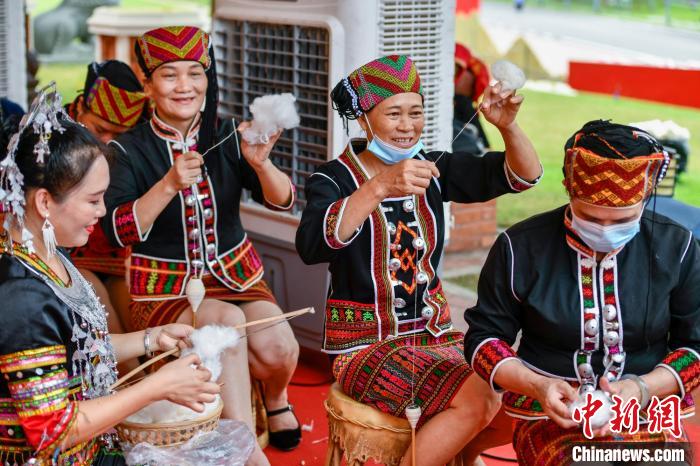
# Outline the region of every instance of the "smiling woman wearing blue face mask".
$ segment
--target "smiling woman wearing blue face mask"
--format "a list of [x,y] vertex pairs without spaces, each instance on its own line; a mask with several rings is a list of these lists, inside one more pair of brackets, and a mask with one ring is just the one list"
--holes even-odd
[[[320,167],[306,182],[306,205],[297,234],[297,251],[307,264],[328,262],[332,281],[326,309],[324,351],[339,355],[333,369],[341,390],[356,400],[402,418],[407,404],[416,399],[423,412],[418,425],[416,462],[422,466],[441,465],[450,461],[492,418],[498,407],[498,399],[478,377],[469,377],[472,372],[464,358],[461,333],[453,330],[449,308],[438,274],[445,230],[443,202],[480,202],[531,187],[542,173],[534,148],[514,121],[523,97],[501,92],[498,87],[487,89],[483,104],[485,118],[498,127],[504,139],[507,152],[491,152],[481,158],[465,153],[424,152],[421,141],[425,121],[422,89],[419,74],[408,56],[380,57],[356,70],[336,86],[331,95],[335,108],[343,118],[356,119],[368,137],[351,141],[339,158]],[[488,445],[473,443],[469,451],[474,455]],[[421,366],[412,374],[409,361],[415,361]],[[499,436],[490,436],[489,441],[498,444]],[[368,378],[362,375],[368,368],[372,375]],[[415,390],[406,389],[413,379]],[[401,464],[411,462],[409,454]]]
[[[687,441],[679,418],[694,415],[692,392],[700,383],[700,249],[691,232],[666,217],[642,209],[664,173],[668,159],[661,146],[643,130],[600,120],[587,123],[565,143],[564,184],[571,200],[567,205],[531,218],[509,228],[496,241],[483,268],[479,282],[477,305],[464,313],[469,327],[465,340],[465,352],[474,364],[474,371],[502,392],[504,410],[515,418],[513,444],[520,465],[567,466],[574,463],[573,446],[594,437],[597,446],[607,442],[663,445],[669,442]],[[636,398],[639,421],[637,432],[624,425],[614,434],[602,408],[603,421],[585,434],[572,417],[572,402],[583,401],[597,390],[620,397],[618,408]],[[654,431],[653,422],[659,408],[653,397],[678,406],[677,430]],[[511,347],[521,333],[517,352]]]

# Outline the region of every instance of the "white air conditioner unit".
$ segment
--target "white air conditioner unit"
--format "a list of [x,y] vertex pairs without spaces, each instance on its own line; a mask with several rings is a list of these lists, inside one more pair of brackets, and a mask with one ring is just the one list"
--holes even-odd
[[24,2],[20,0],[0,0],[0,96],[9,98],[26,109],[27,105],[27,94],[26,37],[24,14]]
[[[249,106],[255,97],[272,93],[289,92],[296,96],[301,120],[300,128],[284,133],[273,152],[273,161],[289,175],[297,187],[298,201],[291,215],[272,213],[245,203],[241,209],[243,223],[261,250],[267,271],[266,276],[283,307],[292,308],[313,304],[320,310],[325,300],[326,286],[326,267],[307,268],[301,264],[293,245],[299,214],[305,206],[303,187],[307,178],[318,166],[340,154],[348,140],[342,121],[332,109],[329,93],[338,81],[359,66],[377,57],[395,53],[408,54],[413,58],[420,73],[425,94],[426,125],[422,140],[428,149],[449,149],[452,136],[453,61],[455,0],[215,0],[214,5],[213,32],[219,79],[221,116],[239,119],[250,119]],[[306,320],[316,322],[314,329],[304,329],[304,317],[294,323],[301,344],[318,348],[320,339],[319,319],[311,317]],[[354,122],[350,128],[351,135],[359,134],[359,126]]]

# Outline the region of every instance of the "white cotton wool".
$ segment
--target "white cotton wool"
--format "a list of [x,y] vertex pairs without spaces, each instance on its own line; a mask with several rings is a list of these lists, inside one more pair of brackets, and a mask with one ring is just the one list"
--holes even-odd
[[522,88],[526,81],[525,73],[517,66],[511,62],[506,60],[498,60],[491,67],[492,76],[501,83],[502,91],[516,90]]
[[241,337],[235,329],[229,327],[214,325],[209,325],[194,331],[190,337],[193,346],[182,351],[181,356],[182,357],[195,352],[200,358],[203,366],[207,368],[212,374],[212,380],[217,380],[221,373],[222,367],[220,357],[223,351],[236,345]]
[[[605,392],[599,389],[592,392],[592,398],[593,402],[599,401],[602,403],[600,407],[590,419],[591,427],[594,429],[598,429],[604,426],[612,419],[613,415],[612,407],[613,403],[609,395]],[[569,404],[569,413],[571,416],[576,408],[582,408],[585,406],[587,398],[585,394],[581,394],[576,402]]]
[[[193,346],[182,351],[180,358],[195,353],[200,357],[202,365],[208,369],[212,375],[211,380],[217,380],[221,374],[222,368],[220,357],[223,351],[236,345],[240,339],[238,331],[229,327],[211,325],[195,330],[190,337]],[[162,423],[172,423],[205,417],[218,406],[219,400],[218,396],[214,402],[205,404],[205,413],[198,413],[186,407],[164,400],[153,403],[129,417],[127,421],[141,424]]]
[[268,95],[255,98],[249,108],[253,116],[252,125],[242,132],[242,136],[245,141],[251,144],[267,143],[273,134],[282,129],[292,129],[300,125],[300,119],[295,106],[295,97],[289,93]]

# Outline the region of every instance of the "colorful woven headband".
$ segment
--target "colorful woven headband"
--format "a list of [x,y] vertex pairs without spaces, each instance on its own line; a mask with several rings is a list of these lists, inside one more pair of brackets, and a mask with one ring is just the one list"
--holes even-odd
[[350,119],[355,119],[362,115],[387,98],[400,93],[413,92],[423,95],[423,91],[419,74],[412,60],[407,55],[392,55],[376,59],[360,67],[338,83],[331,93],[334,108],[338,111],[341,116]]
[[135,91],[133,92],[122,89],[113,85],[104,77],[99,77],[95,81],[88,94],[84,96],[85,100],[85,105],[94,113],[101,118],[117,125],[130,127],[137,123],[142,113],[147,101],[146,95],[142,92]]
[[[468,48],[458,43],[457,42],[455,52],[455,63],[462,69],[462,73],[466,71],[470,71],[474,77],[473,92],[472,99],[477,100],[488,86],[490,79],[489,70],[485,63],[473,56]],[[461,75],[461,73],[456,77],[455,82]]]
[[590,204],[609,207],[625,207],[635,205],[645,200],[665,174],[669,159],[661,146],[648,134],[638,129],[621,125],[599,127],[602,131],[578,132],[567,144],[564,166],[564,184],[569,195]]
[[140,65],[145,75],[150,76],[155,69],[166,63],[177,61],[195,61],[201,63],[205,70],[209,68],[211,61],[209,54],[210,37],[207,33],[197,27],[189,26],[169,26],[148,31],[139,37],[135,45],[135,51]]

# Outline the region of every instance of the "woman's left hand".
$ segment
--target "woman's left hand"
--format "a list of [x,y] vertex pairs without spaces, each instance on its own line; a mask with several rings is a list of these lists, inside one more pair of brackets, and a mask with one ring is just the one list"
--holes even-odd
[[[266,144],[250,144],[242,138],[240,140],[240,145],[242,154],[254,170],[257,171],[263,170],[268,162],[270,153],[274,145],[281,135],[281,131],[279,131],[271,136]],[[246,121],[239,124],[237,131],[242,132],[247,128],[251,126],[251,122]]]
[[195,329],[187,324],[172,323],[154,329],[155,337],[155,341],[160,351],[168,351],[174,348],[178,347],[182,349],[192,346],[189,337]]
[[516,116],[524,99],[523,95],[515,95],[515,91],[501,91],[501,83],[497,83],[487,88],[481,103],[480,108],[485,119],[500,129],[506,129],[515,122]]

